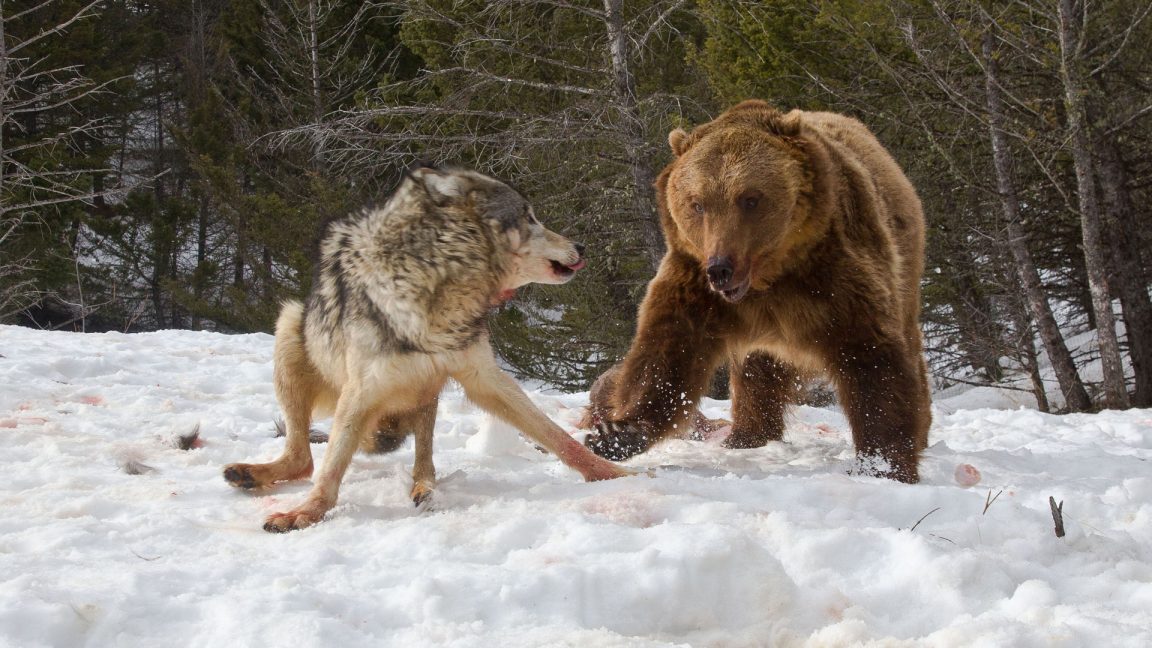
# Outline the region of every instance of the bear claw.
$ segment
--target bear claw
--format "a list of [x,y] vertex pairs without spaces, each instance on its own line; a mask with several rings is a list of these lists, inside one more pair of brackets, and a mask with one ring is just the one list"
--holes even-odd
[[614,461],[623,461],[647,450],[653,443],[652,437],[641,429],[640,425],[621,421],[600,421],[595,425],[597,433],[588,435],[585,440],[586,447],[599,456]]

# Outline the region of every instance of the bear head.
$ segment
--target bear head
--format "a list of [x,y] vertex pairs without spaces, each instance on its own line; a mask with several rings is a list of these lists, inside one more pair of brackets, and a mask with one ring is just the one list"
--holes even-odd
[[800,111],[783,114],[761,101],[745,101],[689,133],[677,128],[667,138],[675,158],[664,170],[656,183],[662,220],[670,248],[689,255],[699,263],[711,289],[731,304],[740,301],[752,290],[764,290],[795,261],[797,248],[820,233],[811,218],[813,189],[812,136],[803,125]]

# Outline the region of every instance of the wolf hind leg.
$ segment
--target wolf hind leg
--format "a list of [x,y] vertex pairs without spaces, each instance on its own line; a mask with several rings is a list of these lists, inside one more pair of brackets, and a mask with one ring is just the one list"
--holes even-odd
[[413,485],[410,492],[410,496],[416,506],[426,505],[430,499],[437,480],[433,460],[433,436],[438,402],[435,398],[432,402],[400,417],[401,424],[415,435],[415,457],[413,471]]
[[415,439],[415,461],[413,471],[413,484],[410,495],[417,507],[424,504],[430,497],[435,486],[435,470],[432,458],[432,440],[438,403],[438,397],[427,404],[408,412],[387,414],[380,419],[377,429],[370,431],[360,442],[360,450],[369,453],[388,453],[397,450],[409,435],[413,435]]
[[333,399],[331,390],[306,355],[302,331],[303,313],[300,303],[292,302],[285,305],[277,322],[274,352],[274,380],[276,395],[285,415],[286,443],[282,455],[272,462],[259,464],[236,463],[225,466],[223,476],[231,485],[245,489],[266,487],[276,482],[309,478],[312,474],[313,462],[309,439],[309,428],[313,406],[321,399]]

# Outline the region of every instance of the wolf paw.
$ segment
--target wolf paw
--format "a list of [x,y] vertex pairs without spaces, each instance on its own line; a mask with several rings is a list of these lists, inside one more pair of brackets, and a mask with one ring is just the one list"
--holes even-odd
[[247,490],[253,489],[262,486],[262,485],[252,473],[250,464],[230,464],[224,467],[223,475],[224,479],[230,484],[235,487]]
[[266,518],[263,529],[271,533],[284,533],[295,530],[303,529],[318,523],[323,519],[329,508],[311,504],[306,505],[284,513],[275,513]]

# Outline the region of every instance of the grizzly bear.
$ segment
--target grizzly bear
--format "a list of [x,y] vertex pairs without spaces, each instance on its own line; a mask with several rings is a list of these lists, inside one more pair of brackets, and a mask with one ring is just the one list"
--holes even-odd
[[668,139],[674,157],[655,182],[667,251],[640,307],[636,336],[625,358],[601,377],[591,397],[591,417],[597,430],[586,438],[587,446],[605,458],[621,460],[642,452],[688,422],[714,371],[728,361],[734,425],[724,444],[732,448],[752,448],[783,438],[785,406],[794,401],[805,379],[823,373],[832,380],[851,427],[861,470],[914,484],[930,423],[930,398],[918,319],[926,228],[918,195],[898,165],[866,127],[851,117],[825,112],[781,112],[760,101],[745,101],[691,132],[674,129]]

